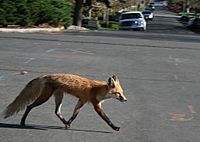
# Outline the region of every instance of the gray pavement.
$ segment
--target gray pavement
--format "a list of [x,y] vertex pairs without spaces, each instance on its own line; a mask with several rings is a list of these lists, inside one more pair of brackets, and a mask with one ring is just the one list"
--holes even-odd
[[[100,142],[104,141],[117,142],[199,142],[200,120],[200,107],[199,103],[200,97],[200,78],[199,74],[200,66],[200,43],[186,41],[145,39],[133,38],[134,34],[137,35],[146,33],[134,33],[128,38],[117,36],[115,37],[103,36],[96,34],[88,32],[88,36],[85,36],[80,33],[66,33],[36,34],[0,33],[0,107],[2,111],[18,94],[28,81],[37,76],[50,73],[70,73],[82,75],[94,79],[106,80],[110,75],[115,74],[119,77],[128,99],[127,103],[123,104],[115,100],[106,101],[103,105],[107,114],[116,125],[121,127],[120,132],[115,132],[100,118],[89,104],[84,107],[77,118],[74,122],[69,130],[65,130],[61,122],[54,114],[54,99],[52,98],[45,104],[33,110],[28,117],[27,121],[28,127],[21,127],[19,124],[23,111],[17,115],[5,120],[0,118],[0,134],[2,142],[11,142],[15,141],[26,142],[46,141],[51,142],[57,141],[62,142]],[[71,115],[77,100],[69,96],[65,96],[62,109],[63,114],[67,119]],[[21,75],[20,71],[27,71],[27,74]],[[112,33],[117,35],[117,32]]]

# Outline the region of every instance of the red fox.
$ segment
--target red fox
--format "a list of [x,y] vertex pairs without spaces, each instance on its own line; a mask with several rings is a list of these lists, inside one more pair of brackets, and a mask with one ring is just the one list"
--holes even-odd
[[[25,126],[25,121],[29,113],[33,108],[38,106],[42,104],[48,100],[53,94],[55,98],[55,113],[60,120],[62,121],[66,128],[69,128],[72,122],[77,116],[80,110],[83,106],[83,105],[88,102],[93,104],[95,110],[104,121],[114,130],[119,131],[120,127],[115,126],[108,117],[107,117],[101,104],[105,99],[114,98],[122,102],[126,102],[127,100],[123,93],[123,90],[121,86],[118,78],[114,75],[107,80],[109,81],[105,81],[91,80],[77,75],[69,74],[51,74],[38,77],[29,82],[26,86],[11,104],[10,103],[3,112],[3,117],[6,118],[11,116],[26,108],[25,113],[24,113],[20,123],[23,126]],[[78,98],[78,101],[75,107],[73,114],[68,121],[65,120],[61,113],[62,100],[65,93],[69,94]]]

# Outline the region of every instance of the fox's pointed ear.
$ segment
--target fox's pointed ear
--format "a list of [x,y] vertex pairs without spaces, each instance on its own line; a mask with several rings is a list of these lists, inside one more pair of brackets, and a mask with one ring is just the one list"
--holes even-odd
[[114,79],[110,77],[108,80],[108,85],[110,88],[114,88],[115,87],[115,83]]
[[117,81],[118,79],[119,78],[115,75],[114,75],[111,77],[115,80],[113,81]]

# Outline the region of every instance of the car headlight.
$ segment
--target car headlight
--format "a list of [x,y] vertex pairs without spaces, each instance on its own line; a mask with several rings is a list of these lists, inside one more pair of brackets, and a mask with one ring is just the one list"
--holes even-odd
[[134,24],[137,25],[143,25],[144,23],[144,21],[143,21],[137,20],[139,21],[134,21]]
[[144,21],[139,21],[139,23],[138,21],[139,25],[144,25]]

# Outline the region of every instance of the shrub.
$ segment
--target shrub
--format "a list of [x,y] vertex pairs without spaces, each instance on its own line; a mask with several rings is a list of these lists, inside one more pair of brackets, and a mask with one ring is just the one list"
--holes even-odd
[[62,25],[66,26],[66,27],[70,25],[72,20],[71,17],[72,5],[69,0],[0,0],[1,5],[2,5],[0,9],[0,25],[18,24],[19,25],[24,26],[39,25],[37,24],[47,23],[54,26]]
[[0,0],[1,5],[0,12],[0,24],[4,25],[11,24],[16,24],[17,19],[16,18],[14,15],[15,12],[16,14],[17,9],[16,11],[15,3],[10,0]]

